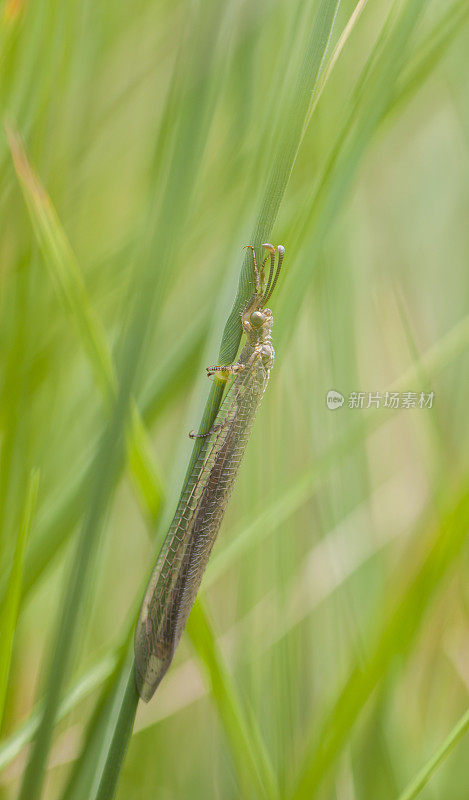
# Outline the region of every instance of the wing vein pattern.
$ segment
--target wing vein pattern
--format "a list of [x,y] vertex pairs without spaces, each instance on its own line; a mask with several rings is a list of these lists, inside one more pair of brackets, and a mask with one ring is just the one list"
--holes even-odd
[[136,679],[140,695],[145,700],[149,700],[170,665],[197,593],[226,508],[249,437],[253,422],[268,381],[270,369],[266,369],[260,352],[246,345],[239,360],[246,366],[233,379],[218,413],[208,444],[195,464],[186,486],[192,488],[184,491],[152,574],[143,603],[136,633],[135,648]]

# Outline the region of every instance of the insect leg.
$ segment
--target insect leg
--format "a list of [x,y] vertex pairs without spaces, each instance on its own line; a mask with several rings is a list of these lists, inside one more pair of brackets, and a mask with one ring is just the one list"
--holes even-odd
[[223,427],[223,423],[219,423],[211,427],[209,431],[205,433],[196,433],[193,429],[189,434],[189,438],[193,439],[196,438],[204,438],[209,436],[218,431]]
[[[235,375],[237,374],[245,368],[245,365],[239,362],[229,365],[213,365],[206,368],[207,372],[207,376],[210,377],[217,372],[224,372]],[[224,378],[225,376],[220,376]]]
[[193,429],[189,434],[189,438],[193,439],[196,438],[204,438],[209,436],[219,431],[224,428],[230,419],[230,414],[226,414],[225,418],[220,422],[213,425],[208,432],[204,433],[196,433]]

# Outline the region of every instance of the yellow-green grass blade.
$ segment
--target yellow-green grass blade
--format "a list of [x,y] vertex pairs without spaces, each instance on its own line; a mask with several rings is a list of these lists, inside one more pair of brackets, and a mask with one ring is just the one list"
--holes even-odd
[[[58,492],[38,511],[34,537],[26,551],[22,586],[21,603],[25,601],[47,568],[69,539],[81,517],[92,470],[92,459],[91,454],[87,459],[70,469],[65,490]],[[190,323],[182,336],[169,349],[166,357],[151,376],[143,390],[140,403],[143,417],[147,425],[151,425],[157,413],[181,392],[185,389],[185,380],[192,375],[198,362],[197,358],[203,344],[206,324],[204,318],[199,316]],[[5,596],[6,586],[5,577],[0,583],[0,604]],[[90,447],[90,453],[94,452],[97,445],[97,439]],[[121,462],[121,469],[125,468],[125,462]]]
[[43,712],[22,782],[20,793],[21,800],[31,800],[41,797],[49,751],[59,708],[62,690],[70,665],[78,625],[83,607],[83,595],[90,581],[90,576],[95,562],[98,543],[108,507],[114,492],[117,476],[117,469],[124,447],[124,433],[128,420],[131,386],[135,375],[129,370],[122,383],[115,409],[94,458],[90,495],[83,523],[78,536],[74,555],[59,606],[58,621],[49,659],[50,665],[47,673]]
[[434,24],[422,43],[416,49],[415,56],[403,71],[397,82],[394,99],[390,110],[394,112],[399,110],[404,103],[418,91],[436,65],[446,53],[449,46],[458,35],[462,34],[469,20],[469,8],[465,0],[458,0],[444,10],[441,16]]
[[[75,681],[70,689],[65,692],[60,704],[57,716],[58,722],[64,718],[95,690],[102,687],[112,674],[118,662],[118,651],[110,651],[101,659]],[[0,771],[7,767],[33,738],[38,728],[43,712],[43,701],[40,701],[25,721],[18,727],[16,731],[0,744]]]
[[[134,673],[133,654],[133,647],[131,647],[128,662],[117,676],[113,690],[113,702],[108,712],[104,715],[103,724],[108,737],[107,741],[98,743],[97,752],[100,757],[98,765],[92,772],[92,800],[110,800],[114,797],[121,769],[132,733],[136,709],[139,699]],[[79,794],[78,797],[88,797],[88,794]]]
[[[261,243],[269,240],[301,143],[311,104],[318,87],[322,69],[327,53],[340,0],[321,0],[310,34],[305,46],[295,86],[289,95],[289,106],[282,111],[283,125],[261,202],[255,226],[250,241],[257,249],[259,255]],[[229,364],[235,360],[241,338],[240,314],[253,291],[253,284],[251,260],[247,251],[241,269],[237,294],[222,335],[217,364]],[[210,391],[199,428],[202,433],[209,430],[219,409],[223,393],[223,381],[215,381]],[[187,472],[189,474],[206,440],[196,439],[192,456]]]
[[14,638],[20,602],[21,589],[25,549],[35,510],[39,479],[39,472],[35,469],[31,474],[26,494],[22,516],[17,536],[14,556],[7,584],[5,597],[0,610],[0,628],[1,632],[0,643],[0,730],[2,726]]
[[231,747],[230,748],[238,767],[237,771],[241,781],[240,791],[242,796],[253,796],[269,798],[279,797],[279,791],[274,770],[264,746],[259,730],[257,722],[252,714],[242,708],[241,702],[218,646],[212,627],[208,622],[207,612],[203,608],[202,601],[196,600],[187,625],[187,632],[200,662],[202,663],[209,679],[211,694]]
[[[396,14],[393,6],[386,24],[380,34],[356,85],[342,125],[332,145],[312,199],[304,204],[305,212],[299,215],[295,213],[291,235],[293,242],[310,241],[305,257],[292,264],[286,277],[286,290],[282,296],[280,311],[285,316],[297,309],[302,299],[302,288],[317,264],[325,237],[338,216],[348,195],[352,179],[369,143],[375,134],[391,116],[411,100],[447,51],[449,46],[463,30],[469,19],[467,4],[462,0],[456,0],[433,25],[423,41],[417,45],[407,64],[400,49],[401,38],[398,30],[392,34]],[[280,331],[280,348],[292,329],[283,327]],[[416,23],[411,20],[412,5],[408,15],[411,26],[407,39]],[[402,28],[408,23],[403,17]],[[300,272],[307,274],[301,279]]]
[[[97,383],[101,390],[108,409],[116,395],[116,378],[110,350],[102,327],[91,306],[79,267],[67,237],[51,201],[30,164],[24,146],[18,133],[9,121],[5,125],[16,172],[26,203],[41,251],[59,297],[77,328],[80,340],[90,360]],[[145,429],[137,408],[133,405],[127,440],[129,466],[144,508],[150,519],[155,520],[162,502],[162,485]]]
[[[64,800],[81,800],[85,798],[92,800],[96,797],[103,779],[103,773],[108,757],[109,749],[112,744],[115,729],[119,727],[119,718],[126,707],[126,700],[134,705],[137,701],[135,681],[133,675],[133,645],[129,637],[104,691],[101,694],[85,733],[84,744],[79,756],[76,760],[62,795]],[[130,730],[123,739],[126,743],[130,738]],[[121,761],[126,751],[121,751]],[[132,715],[128,715],[128,721],[132,719]],[[111,789],[110,781],[106,789]]]
[[397,800],[414,800],[420,793],[430,780],[433,775],[442,764],[469,729],[469,709],[461,717],[441,745],[430,758],[399,796]]
[[[409,45],[425,5],[422,0],[412,0],[404,5],[396,22],[392,12],[367,61],[346,111],[345,118],[334,141],[317,185],[308,201],[304,205],[304,211],[297,217],[292,234],[293,242],[308,242],[305,258],[294,263],[286,278],[281,311],[285,315],[291,315],[300,305],[305,296],[304,287],[306,278],[300,276],[301,272],[310,274],[315,268],[325,240],[334,224],[353,183],[358,168],[387,110],[393,102],[396,82],[402,70]],[[280,331],[281,339],[289,333],[288,328]]]
[[366,7],[368,0],[359,0],[356,5],[347,23],[324,68],[319,77],[319,81],[303,127],[303,136],[304,136],[326,85],[345,46]]
[[55,289],[63,305],[72,318],[79,332],[80,340],[91,362],[96,380],[109,404],[114,396],[116,389],[116,380],[110,352],[103,329],[90,305],[80,269],[65,232],[49,197],[29,161],[24,145],[18,132],[11,121],[5,119],[5,128],[16,173],[26,204],[37,239]]
[[364,660],[350,670],[349,676],[317,734],[315,725],[304,753],[297,782],[291,794],[295,800],[315,796],[320,785],[351,735],[354,723],[375,689],[383,678],[396,658],[405,657],[415,644],[430,604],[459,556],[467,538],[467,522],[469,511],[469,484],[466,480],[460,487],[443,512],[436,528],[427,535],[427,551],[416,568],[407,585],[395,599],[392,608],[385,608],[374,646]]

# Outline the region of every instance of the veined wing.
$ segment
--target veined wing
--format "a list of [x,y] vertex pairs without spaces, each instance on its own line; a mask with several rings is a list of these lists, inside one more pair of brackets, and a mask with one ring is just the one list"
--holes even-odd
[[197,593],[231,493],[242,456],[245,450],[254,418],[268,380],[268,373],[263,365],[261,354],[255,351],[247,361],[245,369],[236,376],[220,408],[208,446],[195,467],[187,484],[193,488],[183,494],[171,526],[163,545],[145,595],[137,627],[135,642],[135,657],[137,685],[142,699],[149,700],[169,667]]

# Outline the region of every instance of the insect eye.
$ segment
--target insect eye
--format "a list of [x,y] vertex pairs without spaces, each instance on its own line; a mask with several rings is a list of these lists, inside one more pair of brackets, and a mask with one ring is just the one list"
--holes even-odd
[[260,328],[264,322],[265,320],[265,314],[259,311],[256,311],[251,314],[250,319],[251,324],[255,328]]

